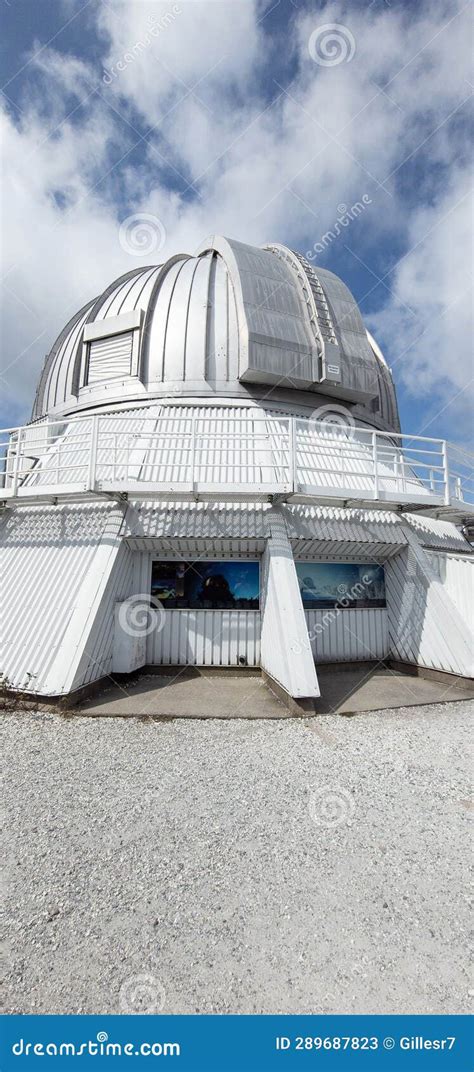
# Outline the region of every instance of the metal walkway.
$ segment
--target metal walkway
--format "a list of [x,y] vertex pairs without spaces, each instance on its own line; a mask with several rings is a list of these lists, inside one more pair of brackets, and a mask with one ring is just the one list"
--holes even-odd
[[133,500],[314,503],[425,514],[460,523],[472,523],[474,515],[473,456],[444,440],[386,432],[247,409],[240,414],[210,409],[205,417],[170,407],[145,410],[97,414],[59,421],[47,420],[0,432],[0,503],[11,505],[129,498]]

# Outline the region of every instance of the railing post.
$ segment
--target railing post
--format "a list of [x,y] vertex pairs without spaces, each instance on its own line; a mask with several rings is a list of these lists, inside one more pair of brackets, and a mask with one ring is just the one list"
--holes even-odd
[[447,448],[447,441],[443,439],[442,444],[442,451],[443,465],[445,488],[444,495],[444,499],[445,505],[450,505],[449,470]]
[[18,483],[20,467],[21,449],[24,428],[23,427],[18,429],[18,433],[15,458],[13,471],[12,486],[12,490],[13,496],[16,496],[18,487]]
[[99,425],[99,417],[97,414],[92,416],[92,422],[89,457],[88,482],[88,490],[94,491],[96,482],[97,449],[98,447]]
[[196,446],[196,417],[194,411],[191,418],[191,435],[190,466],[190,481],[193,491],[195,490],[195,468]]
[[294,493],[297,489],[297,440],[296,417],[293,416],[289,418],[290,423],[289,430],[289,481],[292,493]]
[[379,480],[378,469],[377,446],[377,432],[374,430],[372,433],[372,445],[373,459],[374,481],[374,499],[378,501],[379,493]]

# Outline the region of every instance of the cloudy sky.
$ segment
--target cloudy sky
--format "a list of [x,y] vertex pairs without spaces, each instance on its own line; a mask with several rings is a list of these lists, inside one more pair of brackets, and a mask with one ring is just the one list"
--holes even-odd
[[[366,321],[386,355],[397,382],[405,430],[468,441],[472,400],[470,293],[472,203],[470,199],[470,100],[474,78],[470,64],[471,5],[461,2],[399,3],[389,0],[345,4],[279,0],[2,0],[2,367],[1,424],[13,424],[28,418],[42,361],[68,317],[118,275],[141,264],[159,263],[178,250],[190,252],[213,231],[257,244],[276,239],[303,252],[343,277],[358,299]],[[140,212],[152,217],[133,247],[124,238],[123,220]]]

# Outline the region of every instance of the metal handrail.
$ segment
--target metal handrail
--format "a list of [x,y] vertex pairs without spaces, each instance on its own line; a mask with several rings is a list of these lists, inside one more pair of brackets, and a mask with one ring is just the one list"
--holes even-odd
[[[313,493],[344,497],[378,500],[426,502],[469,502],[474,477],[467,470],[473,459],[467,450],[441,439],[386,431],[359,426],[344,430],[323,421],[271,413],[234,414],[223,416],[210,409],[207,415],[159,414],[152,417],[136,413],[92,413],[0,430],[0,484],[3,477],[3,497],[25,496],[28,492],[41,496],[42,486],[67,493],[70,486],[64,475],[77,472],[75,488],[82,485],[87,492],[128,488],[126,484],[160,485],[168,483],[175,491],[183,484],[217,486],[241,496],[250,495],[254,484],[282,494]],[[172,480],[158,477],[176,469],[179,475]],[[144,469],[155,475],[145,478]]]

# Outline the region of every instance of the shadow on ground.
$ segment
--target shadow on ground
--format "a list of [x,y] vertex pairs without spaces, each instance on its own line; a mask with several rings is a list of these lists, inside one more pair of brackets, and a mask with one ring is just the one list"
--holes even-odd
[[[218,671],[206,668],[171,667],[160,673],[144,673],[130,681],[114,683],[76,708],[76,713],[107,717],[121,716],[167,718],[282,718],[294,716],[263,681],[259,671]],[[356,669],[345,669],[341,666],[319,667],[318,672],[321,694],[315,705],[315,714],[352,714],[358,712],[467,699],[474,696],[474,686],[469,690],[453,682],[438,681],[412,676],[383,667],[364,664]]]

